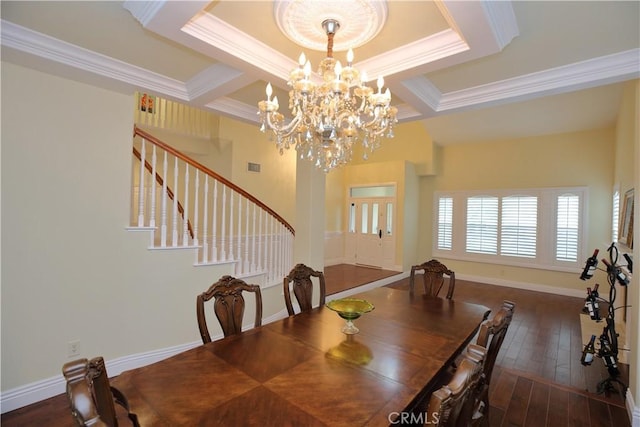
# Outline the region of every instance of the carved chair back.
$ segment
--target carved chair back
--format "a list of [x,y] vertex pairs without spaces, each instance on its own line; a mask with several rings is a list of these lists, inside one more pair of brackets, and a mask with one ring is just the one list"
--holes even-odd
[[196,304],[197,318],[199,329],[203,343],[211,342],[211,338],[209,332],[206,320],[205,309],[205,303],[214,298],[213,310],[220,324],[225,337],[232,335],[242,333],[242,325],[245,308],[244,292],[249,292],[255,294],[255,316],[254,327],[261,326],[262,320],[262,297],[259,285],[251,285],[246,283],[242,280],[226,275],[212,285],[208,290],[197,296]]
[[465,426],[471,425],[476,403],[478,389],[481,379],[485,348],[477,347],[472,353],[467,352],[449,383],[437,390],[431,395],[426,413],[427,419],[425,425],[444,427]]
[[90,360],[85,358],[72,361],[63,365],[62,371],[67,384],[67,395],[70,403],[72,415],[79,426],[103,426],[114,427],[118,426],[115,403],[123,407],[126,411],[129,420],[133,426],[139,427],[137,415],[130,412],[128,401],[124,395],[117,388],[110,386],[103,358],[97,357]]
[[501,347],[510,324],[512,320],[515,307],[515,303],[505,300],[502,306],[493,318],[485,320],[480,327],[476,344],[487,349],[487,353],[484,368],[485,381],[489,384],[496,359]]
[[477,348],[481,348],[486,351],[481,381],[479,388],[476,409],[474,413],[473,425],[489,427],[489,413],[490,409],[489,396],[489,388],[493,370],[499,352],[513,317],[513,313],[515,308],[515,303],[505,300],[502,306],[493,318],[485,320],[481,325],[475,345],[469,346],[469,352],[473,353]]
[[410,276],[409,286],[412,297],[414,295],[415,277],[422,272],[423,280],[423,291],[425,295],[437,297],[446,281],[448,281],[448,287],[446,297],[448,299],[452,299],[455,287],[455,273],[437,260],[433,259],[421,264],[412,266]]
[[319,290],[319,305],[324,306],[326,299],[326,291],[325,278],[323,272],[314,270],[310,267],[303,264],[297,264],[283,280],[284,296],[286,306],[289,316],[294,315],[295,312],[291,295],[292,291],[302,313],[303,312],[311,310],[313,306],[312,298],[313,294],[313,283],[312,278],[317,278]]

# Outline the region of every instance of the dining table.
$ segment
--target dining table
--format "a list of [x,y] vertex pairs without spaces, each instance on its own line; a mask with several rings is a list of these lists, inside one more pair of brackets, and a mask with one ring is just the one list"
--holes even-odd
[[486,306],[449,299],[419,295],[410,296],[409,291],[380,287],[351,296],[371,303],[375,308],[354,321],[359,330],[357,334],[346,335],[342,331],[345,321],[325,305],[199,346],[152,364],[124,372],[110,382],[128,397],[131,411],[137,413],[141,426],[383,426],[396,425],[425,409],[431,392],[441,385],[442,378],[473,337],[490,311]]

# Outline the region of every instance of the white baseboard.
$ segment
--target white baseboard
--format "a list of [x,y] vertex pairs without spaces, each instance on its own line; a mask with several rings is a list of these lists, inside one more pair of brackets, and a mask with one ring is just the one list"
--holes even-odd
[[384,286],[407,277],[409,277],[409,272],[402,273],[398,273],[397,275],[392,276],[373,282],[354,288],[350,289],[334,294],[327,296],[327,300],[332,300],[346,297],[362,292],[376,288]]
[[[0,397],[0,413],[5,413],[66,392],[66,382],[61,374],[56,376],[12,389],[2,393]],[[127,370],[133,369],[153,363],[164,359],[187,350],[201,344],[199,341],[190,343],[153,351],[125,356],[120,358],[105,361],[106,366],[109,376],[115,376]]]
[[539,284],[509,280],[480,276],[475,276],[456,273],[456,279],[488,284],[499,286],[521,289],[566,296],[584,298],[584,291],[574,289],[562,288]]
[[[12,389],[2,393],[0,397],[0,413],[8,412],[66,392],[66,381],[61,374],[56,376]],[[130,355],[111,360],[104,360],[109,377],[117,376],[123,372],[151,364],[198,346],[202,344],[201,340],[162,349]],[[263,324],[267,324],[288,316],[285,309],[263,319]],[[221,339],[223,335],[216,335],[211,340]],[[252,323],[247,328],[253,327]]]
[[627,388],[626,395],[626,407],[632,427],[640,427],[640,408],[635,406],[634,399],[630,389]]

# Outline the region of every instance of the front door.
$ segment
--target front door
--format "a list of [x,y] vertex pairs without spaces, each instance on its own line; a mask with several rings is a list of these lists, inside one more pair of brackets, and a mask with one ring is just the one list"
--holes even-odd
[[395,254],[395,239],[393,227],[394,198],[357,198],[350,201],[350,219],[349,229],[351,237],[355,239],[355,264],[385,268],[391,268],[394,262]]

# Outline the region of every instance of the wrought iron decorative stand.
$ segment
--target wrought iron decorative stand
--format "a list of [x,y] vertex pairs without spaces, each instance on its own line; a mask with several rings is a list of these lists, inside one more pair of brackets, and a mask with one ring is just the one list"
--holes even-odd
[[605,319],[605,325],[601,334],[598,339],[600,346],[595,355],[602,359],[608,371],[609,377],[597,383],[597,393],[600,394],[614,392],[619,392],[623,399],[627,386],[619,377],[620,373],[618,366],[618,355],[619,351],[618,342],[618,333],[616,332],[615,317],[615,312],[619,307],[615,307],[616,295],[616,282],[623,286],[627,286],[628,279],[617,263],[618,257],[618,251],[614,243],[607,249],[609,256],[609,260],[604,259],[602,260],[606,267],[607,279],[609,286],[609,291],[608,300],[596,296],[597,299],[607,304],[607,315]]

